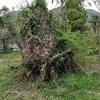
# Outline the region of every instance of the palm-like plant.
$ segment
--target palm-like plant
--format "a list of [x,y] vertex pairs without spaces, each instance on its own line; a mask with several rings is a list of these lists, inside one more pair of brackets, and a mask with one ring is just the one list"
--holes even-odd
[[90,22],[93,29],[94,33],[98,33],[99,32],[100,24],[100,16],[98,15],[92,15],[90,21],[88,22]]

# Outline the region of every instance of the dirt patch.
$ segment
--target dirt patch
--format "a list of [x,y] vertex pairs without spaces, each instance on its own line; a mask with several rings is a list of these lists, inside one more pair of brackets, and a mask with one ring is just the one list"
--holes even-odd
[[11,90],[6,91],[6,92],[3,97],[3,100],[30,100],[28,99],[33,100],[45,100],[42,95],[39,94],[37,90],[38,89],[33,88],[32,90],[31,88],[28,90],[21,90],[21,88],[16,89],[11,91]]
[[6,61],[4,59],[0,58],[0,63]]
[[91,72],[99,71],[100,69],[100,64],[87,64],[89,65],[85,66],[86,70],[89,70]]
[[94,91],[86,91],[88,94],[98,96],[100,97],[100,93],[98,91],[98,93]]
[[20,57],[16,57],[18,58],[14,58],[10,61],[21,61],[23,59]]

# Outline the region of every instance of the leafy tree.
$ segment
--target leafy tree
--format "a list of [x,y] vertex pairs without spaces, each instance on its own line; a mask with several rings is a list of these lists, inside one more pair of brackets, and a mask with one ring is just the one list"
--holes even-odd
[[1,16],[0,20],[2,23],[0,27],[1,32],[0,30],[0,35],[1,39],[0,37],[1,43],[3,46],[3,52],[6,53],[7,53],[8,49],[8,45],[9,41],[13,39],[12,37],[14,37],[16,33],[15,30],[15,28],[13,20],[14,19],[12,14],[9,9],[5,6],[1,8],[0,11]]
[[7,29],[4,29],[0,30],[0,40],[3,46],[3,52],[6,53],[7,53],[7,45],[8,33]]
[[74,9],[70,9],[69,11],[68,9],[67,15],[68,17],[66,18],[68,18],[70,22],[69,23],[71,26],[71,30],[72,32],[76,31],[80,31],[81,32],[85,30],[86,26],[86,20],[87,18],[85,14],[81,12],[79,12],[79,11]]
[[83,4],[81,4],[85,1],[83,0],[75,0],[77,1],[71,0],[67,0],[65,4],[65,7],[68,9],[73,9],[73,8],[79,11],[84,11]]
[[71,27],[71,30],[72,32],[79,31],[81,32],[86,30],[87,28],[86,22],[87,20],[87,15],[85,10],[82,5],[82,2],[85,0],[75,0],[77,1],[71,0],[67,0],[64,7],[63,8],[63,14],[61,15],[67,16],[62,20],[68,20],[68,21],[67,25],[68,23]]

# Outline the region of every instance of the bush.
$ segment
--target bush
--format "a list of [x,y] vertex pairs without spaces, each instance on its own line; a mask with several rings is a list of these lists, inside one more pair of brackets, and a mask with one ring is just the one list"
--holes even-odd
[[78,33],[72,33],[66,34],[68,33],[63,33],[62,35],[58,36],[57,41],[55,46],[52,50],[52,56],[53,56],[64,51],[69,48],[72,47],[72,51],[73,50],[71,54],[67,55],[64,57],[62,57],[55,62],[54,67],[55,65],[55,70],[57,73],[68,72],[69,70],[74,71],[76,66],[75,61],[74,63],[73,58],[77,56],[77,59],[80,60],[81,60],[80,57],[82,57],[82,56],[85,52],[86,51],[83,43],[77,36],[76,34]]

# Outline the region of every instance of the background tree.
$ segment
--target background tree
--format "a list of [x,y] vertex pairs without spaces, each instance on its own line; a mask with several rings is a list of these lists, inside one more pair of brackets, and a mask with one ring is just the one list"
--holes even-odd
[[[99,31],[100,25],[100,16],[96,15],[93,15],[90,22],[92,23],[92,26],[95,33],[98,33],[97,42],[98,40],[97,44],[98,42],[99,50],[99,60],[100,58],[100,38],[99,40],[100,36],[100,31],[99,33],[100,29]],[[92,0],[98,9],[100,12],[100,0]]]
[[97,36],[97,44],[99,48],[98,55],[99,53],[99,60],[100,58],[100,31],[99,33],[100,29],[100,16],[98,15],[93,15],[90,21],[90,22],[92,25],[94,32],[95,33],[99,34]]
[[99,33],[100,23],[100,16],[98,15],[92,15],[90,21],[88,21],[92,24],[91,25],[93,28],[94,33]]
[[14,18],[12,12],[5,6],[1,8],[0,11],[1,16],[0,20],[2,23],[0,27],[1,32],[0,30],[0,35],[1,39],[0,37],[1,43],[3,46],[3,52],[6,53],[7,53],[8,49],[8,44],[9,44],[12,39],[13,41],[13,39],[15,36],[16,32],[14,22]]
[[87,29],[86,20],[87,22],[87,14],[84,8],[83,7],[82,2],[85,0],[75,0],[77,1],[72,0],[68,0],[65,2],[65,6],[63,6],[63,11],[62,15],[66,16],[66,18],[61,19],[64,20],[63,23],[65,20],[65,23],[67,19],[68,21],[67,25],[68,23],[69,25],[70,27],[71,25],[71,30],[72,32],[79,31],[81,32],[86,30],[84,29]]
[[6,40],[8,39],[8,31],[5,26],[5,23],[6,19],[5,21],[4,16],[6,16],[6,15],[9,11],[9,9],[5,6],[3,6],[1,10],[0,8],[1,20],[2,23],[0,27],[1,32],[0,30],[0,36],[1,38],[0,39],[2,43],[1,43],[3,46],[3,52],[6,53],[7,51],[7,47],[6,42],[7,44]]

